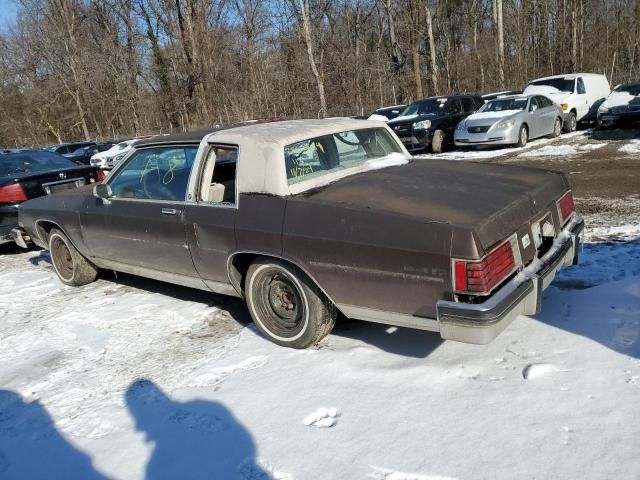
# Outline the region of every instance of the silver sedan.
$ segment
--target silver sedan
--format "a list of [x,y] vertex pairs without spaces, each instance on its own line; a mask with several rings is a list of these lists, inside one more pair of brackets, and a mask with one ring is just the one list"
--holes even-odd
[[515,145],[522,148],[531,139],[546,136],[553,138],[557,137],[561,134],[563,113],[562,108],[543,95],[517,95],[511,96],[499,97],[488,102],[475,113],[469,116],[458,125],[454,135],[455,146],[496,145]]

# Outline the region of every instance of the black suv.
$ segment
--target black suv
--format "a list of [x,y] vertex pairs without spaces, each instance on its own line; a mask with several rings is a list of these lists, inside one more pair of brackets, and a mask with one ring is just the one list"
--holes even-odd
[[416,151],[430,149],[435,153],[441,153],[446,145],[453,145],[453,134],[459,122],[474,112],[484,104],[480,96],[476,95],[455,95],[451,96],[433,97],[417,101],[411,104],[395,119],[388,122],[389,127],[394,131],[409,151]]

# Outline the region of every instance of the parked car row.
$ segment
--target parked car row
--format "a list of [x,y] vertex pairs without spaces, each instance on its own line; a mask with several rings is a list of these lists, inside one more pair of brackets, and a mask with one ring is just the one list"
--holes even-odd
[[47,151],[30,150],[3,154],[0,159],[0,244],[13,241],[10,231],[18,226],[18,212],[20,204],[30,199],[58,192],[76,188],[83,185],[101,182],[105,177],[102,171],[94,167],[86,166],[80,166],[71,160],[53,152]]
[[[328,119],[255,124],[138,141],[102,184],[66,190],[79,179],[90,184],[96,168],[61,165],[60,178],[37,178],[33,161],[19,153],[11,165],[12,173],[4,198],[12,202],[31,197],[29,181],[39,196],[49,187],[54,194],[27,201],[19,209],[19,227],[11,231],[17,244],[26,246],[28,239],[49,250],[55,272],[66,285],[81,286],[96,280],[99,268],[113,270],[243,298],[259,331],[271,341],[287,347],[306,348],[330,334],[339,312],[350,318],[438,332],[445,339],[484,344],[489,342],[520,314],[534,314],[540,310],[543,292],[560,268],[576,263],[583,222],[576,212],[566,174],[512,165],[413,159],[389,125],[362,120]],[[427,131],[431,125],[446,125],[431,114],[445,108],[451,117],[481,104],[480,97],[461,96],[426,101],[410,111]]]
[[497,92],[481,96],[468,94],[433,97],[416,101],[407,106],[382,107],[374,112],[368,119],[385,121],[400,138],[406,148],[411,152],[427,150],[437,153],[450,146],[467,147],[485,145],[512,145],[522,147],[531,139],[544,136],[557,137],[563,132],[573,132],[580,122],[596,122],[601,127],[640,121],[640,84],[620,85],[612,93],[606,76],[598,74],[578,73],[566,75],[557,75],[532,80],[522,92],[514,91]]

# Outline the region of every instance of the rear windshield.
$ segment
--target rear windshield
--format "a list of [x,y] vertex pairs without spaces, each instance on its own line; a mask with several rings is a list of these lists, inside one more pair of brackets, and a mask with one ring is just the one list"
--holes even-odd
[[635,84],[621,85],[615,88],[614,91],[619,92],[626,92],[634,96],[640,96],[640,82],[639,84]]
[[402,154],[402,150],[389,132],[383,128],[368,128],[312,138],[286,146],[284,150],[288,183],[292,184],[350,168],[364,166],[367,161],[381,159],[395,153]]
[[571,93],[574,92],[575,78],[554,78],[548,79],[535,81],[531,82],[530,85],[539,86],[550,86],[555,88],[560,91],[569,92]]
[[9,154],[0,157],[0,176],[7,177],[28,173],[33,173],[70,168],[78,166],[75,163],[59,155],[47,152],[35,152],[31,153]]
[[528,100],[527,98],[513,98],[511,99],[498,99],[487,102],[479,111],[482,112],[493,112],[517,110],[523,110],[526,108]]

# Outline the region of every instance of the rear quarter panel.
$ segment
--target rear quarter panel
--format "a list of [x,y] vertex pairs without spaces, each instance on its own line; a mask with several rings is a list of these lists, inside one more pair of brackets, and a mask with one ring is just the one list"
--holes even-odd
[[25,229],[34,242],[44,248],[48,248],[46,237],[42,233],[37,227],[40,222],[51,222],[59,226],[77,248],[84,254],[89,254],[83,239],[80,223],[80,213],[87,197],[91,195],[85,187],[70,193],[60,193],[41,197],[22,203],[19,209],[19,222]]
[[311,275],[338,306],[346,305],[404,314],[435,318],[435,304],[438,299],[451,298],[450,263],[451,229],[447,223],[421,221],[407,216],[319,201],[304,197],[291,197],[287,202],[283,228],[283,255],[299,265]]

